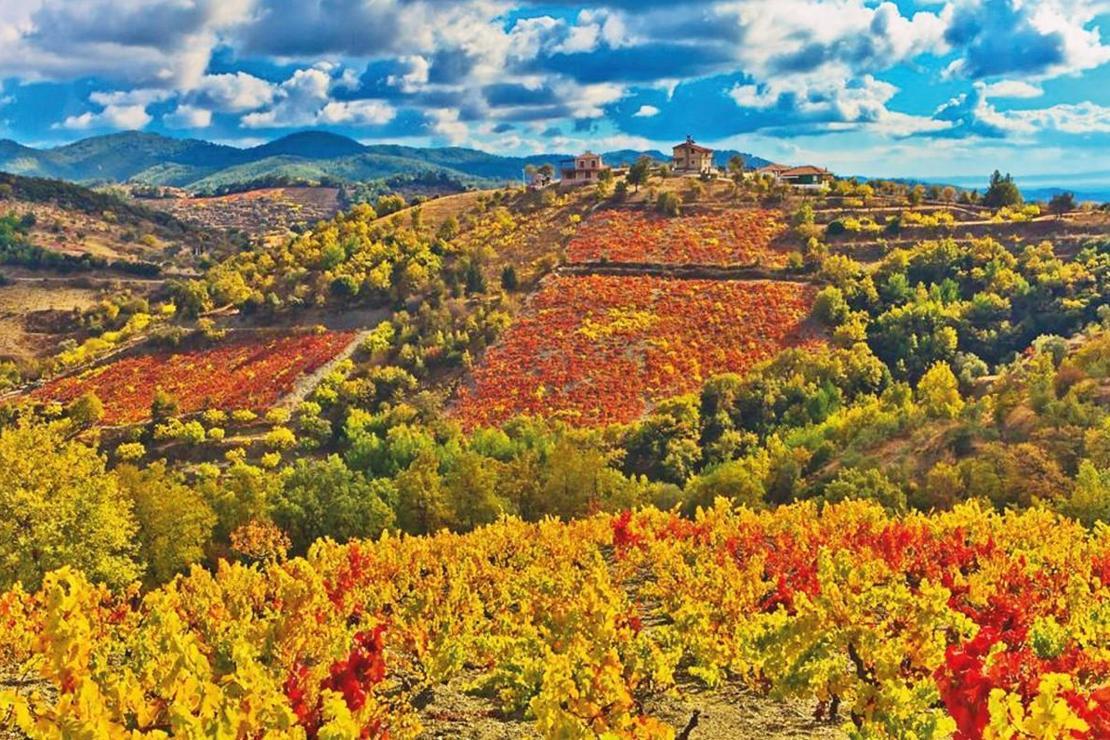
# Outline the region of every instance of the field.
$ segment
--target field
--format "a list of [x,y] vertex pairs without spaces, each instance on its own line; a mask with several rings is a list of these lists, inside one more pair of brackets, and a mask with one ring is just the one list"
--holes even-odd
[[284,234],[296,224],[308,225],[332,217],[339,209],[338,192],[336,188],[313,187],[283,187],[279,188],[264,188],[214,197],[188,197],[140,200],[148,207],[168,212],[180,220],[200,227],[242,231],[253,235]]
[[[873,503],[851,502],[818,508],[813,502],[760,512],[719,505],[693,520],[652,509],[563,523],[553,519],[532,526],[510,518],[471,533],[319,545],[304,559],[196,570],[144,596],[93,588],[71,569],[53,573],[37,595],[18,589],[0,596],[0,674],[33,678],[0,695],[0,714],[32,735],[123,735],[125,728],[204,736],[290,734],[292,725],[312,737],[416,737],[459,716],[444,688],[462,684],[483,723],[503,722],[501,736],[673,738],[694,713],[672,711],[677,699],[692,697],[698,706],[739,686],[764,696],[809,705],[813,719],[781,733],[812,737],[837,726],[859,737],[1105,737],[1110,733],[1110,627],[1110,547],[1105,536],[1045,510],[997,513],[971,503],[940,514],[889,515]],[[765,737],[766,723],[736,724],[712,736],[710,715],[702,737]],[[474,731],[463,720],[452,729]]]
[[756,209],[733,209],[673,217],[667,217],[640,210],[613,209],[600,212],[587,220],[567,246],[568,261],[573,264],[604,262],[627,263],[647,263],[667,265],[761,266],[777,268],[785,265],[789,249],[774,242],[785,230],[780,212]]
[[814,290],[804,284],[774,281],[721,281],[589,275],[585,276],[554,276],[544,282],[528,309],[508,331],[502,343],[490,349],[473,374],[473,386],[461,389],[455,413],[466,427],[498,423],[517,414],[555,416],[583,426],[635,420],[662,399],[695,389],[709,376],[726,372],[742,372],[786,347],[820,342],[820,336],[806,324]]
[[262,410],[272,405],[292,389],[298,377],[312,372],[333,358],[353,340],[354,333],[329,332],[320,334],[296,334],[261,340],[230,341],[208,349],[172,353],[164,352],[125,358],[74,376],[65,377],[46,384],[31,395],[38,400],[68,402],[89,391],[94,392],[105,405],[104,424],[138,423],[148,418],[156,389],[160,389],[176,398],[181,413],[190,413],[209,408]]
[[96,303],[101,290],[27,281],[20,281],[0,287],[0,358],[25,359],[56,351],[58,343],[65,336],[37,330],[41,328],[39,318],[46,319],[63,313],[90,308]]

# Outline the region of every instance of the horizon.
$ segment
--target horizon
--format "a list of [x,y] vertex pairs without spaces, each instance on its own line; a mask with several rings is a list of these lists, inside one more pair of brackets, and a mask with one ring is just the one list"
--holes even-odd
[[[41,151],[64,147],[89,140],[102,139],[130,134],[141,134],[182,141],[194,141],[243,150],[253,149],[304,134],[325,134],[351,141],[363,146],[401,146],[421,149],[459,148],[496,156],[529,158],[573,156],[574,151],[550,151],[521,154],[501,154],[481,145],[418,145],[402,141],[374,139],[366,140],[321,128],[305,128],[284,133],[265,140],[248,142],[211,140],[200,137],[131,129],[77,137],[65,141],[43,144],[29,143],[6,137],[0,137],[0,141],[11,141],[17,145]],[[1098,200],[1110,200],[1110,170],[1083,170],[1063,173],[1031,173],[1016,175],[1018,187],[1026,191],[1070,190],[1078,194],[1087,194]],[[951,185],[964,189],[982,189],[995,169],[1007,174],[1012,174],[1004,167],[991,167],[978,174],[924,177],[902,176],[860,172],[837,172],[837,176],[873,180],[889,179],[914,181],[929,184]],[[621,151],[649,152],[655,151],[666,156],[665,145],[648,149],[615,149],[598,152],[603,155]],[[751,151],[741,153],[764,158],[759,152]],[[808,162],[793,162],[790,164],[808,164]],[[590,149],[588,141],[584,149]]]
[[271,0],[111,2],[107,0],[17,0],[0,8],[0,137],[42,146],[131,129],[248,148],[308,126],[368,142],[430,147],[459,146],[515,156],[586,149],[663,149],[689,134],[713,148],[743,150],[774,161],[815,162],[840,172],[927,179],[978,176],[998,164],[1018,176],[1065,175],[1076,160],[1090,171],[1110,170],[1110,6],[1101,0],[937,0],[932,2],[853,0],[694,2],[677,9],[660,4],[611,0],[592,7],[574,3],[471,0],[444,5],[423,0],[339,0],[324,7]]

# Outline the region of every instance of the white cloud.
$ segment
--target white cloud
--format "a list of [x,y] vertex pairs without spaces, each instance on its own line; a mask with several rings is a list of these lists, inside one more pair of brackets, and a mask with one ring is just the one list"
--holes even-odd
[[277,86],[270,82],[241,71],[236,73],[213,74],[205,75],[191,91],[191,96],[210,108],[219,112],[234,113],[255,110],[271,103],[275,97]]
[[382,101],[370,100],[355,100],[351,101],[335,101],[327,103],[320,111],[316,117],[315,124],[381,125],[389,122],[395,117],[396,111],[392,106]]
[[408,67],[408,71],[401,75],[390,75],[387,79],[387,84],[399,88],[402,92],[409,93],[415,92],[423,88],[429,81],[430,62],[425,57],[418,55],[409,55],[401,57],[398,62]]
[[0,76],[27,79],[69,79],[94,75],[114,82],[125,82],[152,87],[188,87],[201,78],[222,33],[247,17],[255,0],[20,0],[5,2],[0,24]]
[[1040,87],[1023,81],[1013,80],[1004,80],[989,84],[978,83],[984,97],[989,98],[1036,98],[1044,94],[1044,90]]
[[780,93],[765,85],[761,90],[756,84],[742,85],[738,84],[731,89],[728,94],[739,106],[749,108],[766,109],[775,105],[779,98]]
[[646,118],[657,116],[661,112],[660,109],[654,106],[645,104],[640,106],[640,107],[633,115],[633,117]]
[[143,105],[108,105],[100,113],[86,112],[79,115],[67,117],[60,125],[63,129],[84,130],[98,128],[131,130],[136,129],[141,129],[151,122],[152,118],[147,112]]
[[212,111],[187,105],[181,103],[173,112],[163,115],[162,121],[167,127],[175,129],[196,129],[210,127],[212,120]]
[[445,109],[433,109],[428,112],[431,122],[430,128],[433,133],[446,139],[453,144],[462,144],[469,135],[469,130],[465,123],[459,120],[459,110],[447,108]]
[[89,99],[92,103],[102,106],[146,106],[156,102],[160,102],[170,99],[173,95],[172,91],[153,89],[140,89],[125,91],[94,91],[89,95]]

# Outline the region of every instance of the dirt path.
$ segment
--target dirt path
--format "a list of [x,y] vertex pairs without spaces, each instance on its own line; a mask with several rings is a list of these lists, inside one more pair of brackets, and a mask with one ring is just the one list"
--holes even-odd
[[365,328],[358,332],[345,348],[330,361],[311,373],[300,377],[294,382],[293,389],[285,396],[274,404],[273,408],[282,408],[292,411],[316,388],[324,378],[334,370],[339,363],[351,357],[362,341],[366,339],[373,328]]

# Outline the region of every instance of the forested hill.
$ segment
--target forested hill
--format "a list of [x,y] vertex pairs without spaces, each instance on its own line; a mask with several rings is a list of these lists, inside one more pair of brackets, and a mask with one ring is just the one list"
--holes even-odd
[[[555,153],[524,157],[504,156],[462,147],[424,148],[386,144],[366,145],[346,137],[319,131],[299,132],[253,148],[242,149],[195,139],[179,139],[134,131],[84,139],[67,145],[44,149],[29,148],[11,140],[0,141],[0,170],[16,174],[63,179],[78,182],[135,182],[204,190],[269,178],[285,178],[298,181],[320,181],[328,178],[343,181],[365,181],[403,174],[442,175],[463,183],[518,181],[525,165],[556,164],[571,155]],[[622,150],[604,155],[614,164],[629,164],[643,154],[663,162],[669,157],[662,152]],[[753,167],[763,165],[766,160],[750,155],[743,155]],[[722,164],[738,152],[724,151],[716,153]]]

